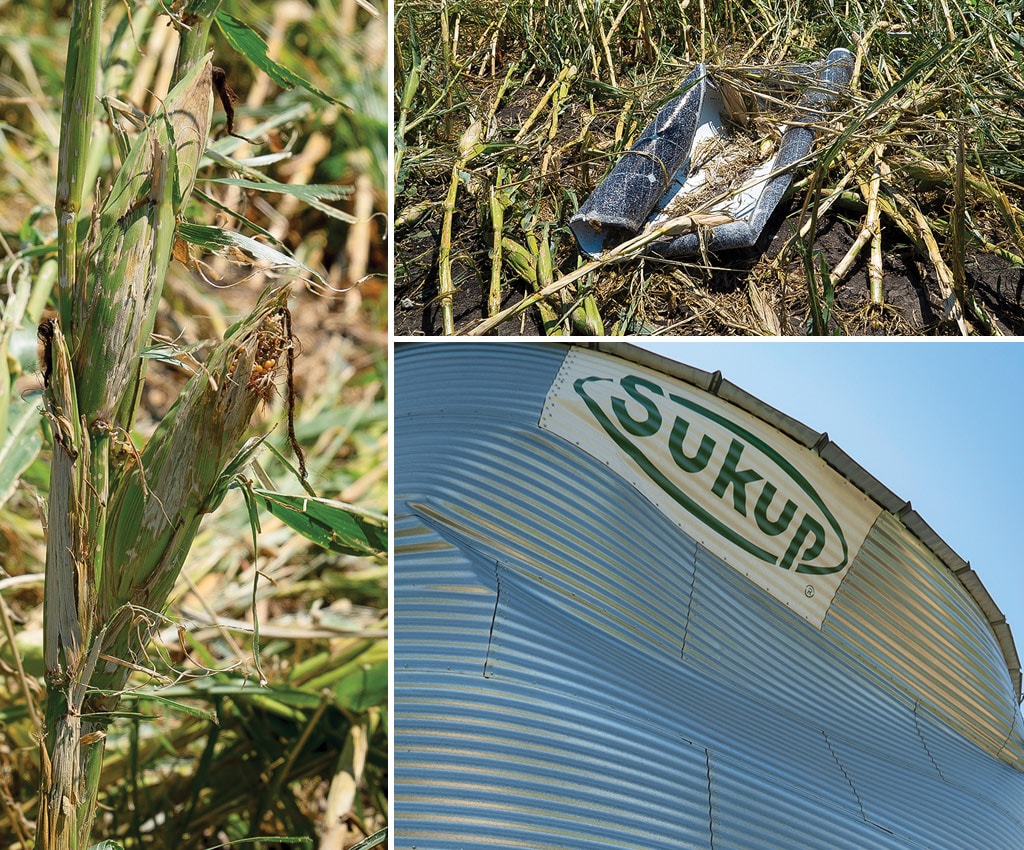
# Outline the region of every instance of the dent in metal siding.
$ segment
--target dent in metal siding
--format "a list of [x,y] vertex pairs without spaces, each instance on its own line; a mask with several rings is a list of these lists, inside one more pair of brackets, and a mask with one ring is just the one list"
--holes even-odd
[[[497,655],[488,684],[498,693],[518,694],[524,702],[519,711],[498,710],[480,702],[488,692],[462,676],[426,676],[433,688],[400,681],[396,697],[396,781],[402,786],[405,770],[417,774],[410,786],[428,786],[443,794],[445,812],[451,812],[451,799],[473,791],[464,814],[471,819],[474,802],[489,803],[504,819],[527,771],[522,761],[544,776],[566,770],[564,746],[578,754],[601,748],[595,776],[578,765],[573,776],[559,778],[558,787],[568,782],[587,803],[588,818],[599,817],[605,783],[630,796],[615,804],[659,816],[660,833],[642,824],[623,834],[622,816],[610,808],[607,816],[617,824],[598,825],[602,834],[622,835],[626,846],[683,846],[687,831],[697,830],[692,847],[712,847],[699,833],[709,804],[698,792],[702,750],[691,742],[696,737],[708,742],[716,754],[729,752],[765,785],[778,786],[784,773],[796,792],[826,794],[833,802],[849,792],[820,738],[810,738],[810,748],[800,746],[805,736],[799,724],[766,711],[745,695],[695,677],[679,659],[668,655],[658,663],[524,591],[511,578],[504,584],[489,650]],[[518,829],[547,836],[548,846],[558,846],[541,817],[518,825]],[[624,775],[622,760],[641,757],[643,776]],[[452,639],[438,619],[433,640],[452,646]],[[608,726],[608,742],[593,742],[590,731]],[[405,605],[397,605],[396,631],[405,629]],[[445,698],[443,680],[458,677],[454,692]],[[680,822],[679,797],[690,800],[687,818]],[[557,798],[559,810],[573,811],[572,799]],[[651,843],[637,844],[636,830],[642,827]],[[520,801],[511,805],[512,814],[527,817]],[[756,815],[774,823],[774,807]],[[566,729],[559,718],[564,716],[581,725]],[[396,802],[399,835],[407,834]],[[658,799],[670,800],[672,805],[659,813]],[[398,793],[398,802],[410,806],[409,794]],[[395,667],[408,671],[410,665],[399,660]],[[430,762],[427,752],[436,752],[437,762]],[[457,658],[465,647],[451,647]],[[479,652],[479,641],[469,651]]]
[[[574,456],[560,440],[489,422],[488,434],[501,445],[492,449],[473,429],[455,425],[446,429],[445,442],[450,453],[444,464],[436,462],[438,447],[422,444],[420,459],[403,460],[404,473],[396,484],[396,500],[414,487],[422,496],[410,501],[425,523],[441,532],[446,539],[480,555],[481,569],[492,573],[495,560],[529,576],[561,605],[574,609],[582,619],[598,621],[625,641],[677,653],[682,645],[694,547],[666,518],[643,507],[643,500],[622,481],[584,455]],[[647,556],[653,546],[661,546],[674,569],[667,571]],[[621,592],[625,583],[631,588],[628,594]],[[581,511],[580,506],[590,504],[591,510]],[[416,449],[418,437],[407,448]]]
[[[798,718],[785,716],[764,707],[745,693],[697,675],[673,653],[656,659],[610,637],[601,629],[579,621],[519,587],[505,595],[503,586],[492,646],[499,646],[492,676],[527,687],[544,688],[572,699],[576,705],[602,706],[623,718],[646,725],[654,740],[699,742],[714,752],[729,752],[754,764],[771,765],[786,761],[798,784],[809,783],[818,789],[831,785],[835,796],[844,791],[840,777],[819,741],[810,738],[810,746],[805,746],[806,727]],[[732,706],[728,711],[717,710],[724,705]]]
[[[877,758],[854,744],[837,741],[835,745],[837,753],[857,789],[868,819],[896,834],[912,838],[925,847],[947,846],[965,848],[977,847],[1015,849],[1021,847],[1021,826],[1005,813],[970,791],[927,775],[914,775],[912,787],[908,789],[907,777],[893,771],[879,770]],[[915,800],[928,800],[927,808],[908,804],[908,792]]]
[[894,834],[867,820],[835,809],[834,802],[822,794],[808,794],[796,788],[788,787],[785,776],[752,774],[744,765],[727,758],[713,757],[711,763],[714,841],[708,850],[766,850],[833,850],[838,847],[881,850],[920,850],[921,844]]
[[[474,850],[491,847],[582,848],[613,847],[855,850],[863,847],[962,850],[965,846],[1019,850],[1024,844],[1024,776],[976,746],[950,719],[946,696],[932,702],[913,697],[936,673],[918,681],[901,670],[932,643],[950,664],[995,666],[995,673],[975,674],[970,698],[995,710],[974,732],[998,726],[1007,684],[991,632],[984,641],[987,627],[961,586],[946,575],[922,592],[919,577],[840,593],[821,633],[807,625],[677,528],[612,472],[557,438],[541,434],[523,412],[517,390],[509,402],[493,389],[495,365],[486,377],[487,405],[475,405],[482,376],[431,351],[431,370],[402,368],[422,382],[403,413],[404,388],[396,388],[395,747],[395,835],[402,850]],[[909,658],[874,635],[895,633],[865,601],[884,592],[908,593],[914,628],[923,630]],[[509,383],[536,388],[558,369],[551,357],[526,357]],[[954,605],[955,636],[934,633],[930,605]],[[897,533],[886,566],[891,571],[922,569],[899,561]],[[1010,743],[1022,740],[1018,712],[1004,734]]]
[[888,676],[914,700],[923,702],[978,745],[997,757],[1014,726],[1014,692],[998,644],[965,588],[915,539],[910,537],[894,517],[883,513],[866,540],[856,562],[839,591],[822,629]]

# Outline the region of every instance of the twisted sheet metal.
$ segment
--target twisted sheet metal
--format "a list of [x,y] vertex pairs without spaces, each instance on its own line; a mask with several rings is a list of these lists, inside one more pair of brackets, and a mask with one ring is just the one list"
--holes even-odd
[[[397,848],[565,847],[902,848],[1024,847],[1024,778],[1016,767],[1021,735],[1010,672],[983,610],[955,575],[891,514],[883,513],[849,572],[819,632],[673,525],[608,468],[537,426],[541,403],[567,348],[536,345],[399,347],[396,358],[395,772]],[[713,385],[715,377],[690,370],[694,382]]]

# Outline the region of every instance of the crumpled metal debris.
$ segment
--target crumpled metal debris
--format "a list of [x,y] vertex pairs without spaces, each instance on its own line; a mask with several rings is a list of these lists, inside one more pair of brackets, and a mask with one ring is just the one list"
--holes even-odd
[[727,82],[714,79],[703,63],[698,64],[683,83],[677,96],[667,103],[571,219],[570,226],[583,252],[594,257],[648,228],[694,212],[714,224],[681,234],[667,234],[644,247],[646,255],[674,258],[754,246],[792,180],[794,168],[807,157],[815,137],[813,126],[850,83],[854,56],[845,48],[836,48],[821,62],[793,66],[761,76],[767,86],[802,79],[804,90],[794,119],[778,126],[781,139],[764,158],[761,147],[729,130],[730,105],[739,95]]

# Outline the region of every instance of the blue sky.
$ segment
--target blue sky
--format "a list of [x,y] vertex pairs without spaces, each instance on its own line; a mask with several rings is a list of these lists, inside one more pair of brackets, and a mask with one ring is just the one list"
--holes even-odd
[[1019,536],[1024,520],[1024,436],[1024,343],[943,341],[835,341],[686,340],[636,342],[661,355],[709,371],[720,370],[724,377],[786,414],[819,431],[823,431],[865,469],[913,507],[961,557],[969,561],[1008,620],[1020,654],[1024,655],[1024,577]]

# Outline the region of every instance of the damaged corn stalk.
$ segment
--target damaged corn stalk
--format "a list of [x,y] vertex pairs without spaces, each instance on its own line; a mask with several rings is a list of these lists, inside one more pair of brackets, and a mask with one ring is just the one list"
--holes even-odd
[[99,586],[96,613],[105,630],[101,661],[93,675],[86,711],[101,718],[114,710],[128,675],[143,659],[139,656],[157,620],[149,613],[161,611],[182,566],[203,516],[221,504],[232,478],[228,471],[245,441],[252,416],[259,404],[268,402],[275,391],[275,379],[286,362],[291,343],[290,320],[287,310],[288,287],[268,292],[245,320],[233,326],[203,368],[192,377],[137,459],[121,452],[115,463],[124,472],[111,491],[102,559],[103,581]]
[[[235,326],[201,373],[196,374],[144,449],[138,452],[129,436],[144,379],[142,349],[148,345],[175,237],[176,219],[190,195],[209,129],[212,106],[211,57],[193,64],[134,140],[123,167],[92,217],[87,241],[75,245],[73,223],[65,227],[57,295],[58,317],[41,325],[46,411],[53,435],[46,560],[44,648],[48,692],[37,847],[53,850],[86,848],[94,815],[107,725],[149,636],[150,612],[161,612],[203,515],[219,503],[227,486],[223,474],[240,450],[253,411],[272,391],[274,379],[290,354],[291,337],[285,290],[267,295],[249,318]],[[59,179],[58,206],[72,220],[83,195],[71,168]],[[62,138],[62,161],[73,162],[63,147],[76,142],[74,132]]]
[[85,381],[79,389],[79,401],[85,415],[102,417],[114,429],[125,431],[132,425],[142,370],[141,349],[149,341],[175,237],[175,220],[192,188],[198,163],[205,146],[212,106],[212,68],[209,60],[198,66],[169,94],[165,108],[153,116],[137,138],[106,199],[93,219],[92,247],[78,271],[74,291],[69,294],[70,316],[62,316],[78,346],[73,354],[76,374],[94,376],[101,372],[104,378]]

